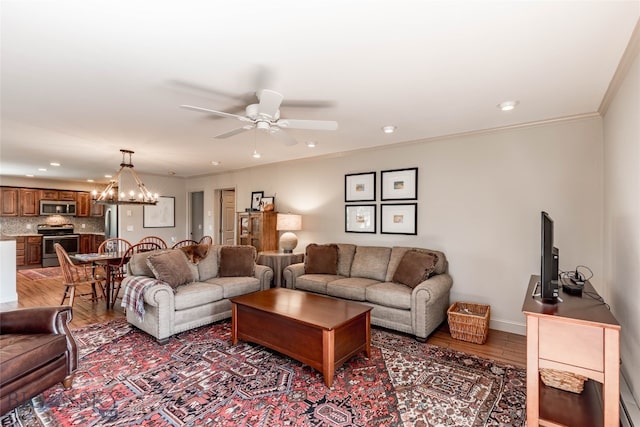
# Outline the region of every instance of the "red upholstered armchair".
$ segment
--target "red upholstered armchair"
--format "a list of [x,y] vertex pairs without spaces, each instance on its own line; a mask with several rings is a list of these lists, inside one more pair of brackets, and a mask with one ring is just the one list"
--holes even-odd
[[0,415],[4,414],[59,382],[66,388],[70,388],[78,363],[78,353],[76,343],[68,326],[72,318],[72,308],[68,306],[57,306],[55,307],[36,307],[0,312]]

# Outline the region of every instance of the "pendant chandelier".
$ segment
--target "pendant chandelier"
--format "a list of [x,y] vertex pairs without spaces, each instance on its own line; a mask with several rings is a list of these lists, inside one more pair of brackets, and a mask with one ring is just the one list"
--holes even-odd
[[[94,202],[96,204],[136,205],[156,205],[158,197],[158,193],[154,194],[149,191],[133,169],[131,157],[134,152],[130,150],[121,149],[122,159],[119,170],[104,190],[98,195],[97,191],[93,190]],[[129,171],[133,178],[137,186],[137,190],[124,191],[118,192],[119,178],[121,174],[125,170]],[[128,161],[124,158],[128,154]]]

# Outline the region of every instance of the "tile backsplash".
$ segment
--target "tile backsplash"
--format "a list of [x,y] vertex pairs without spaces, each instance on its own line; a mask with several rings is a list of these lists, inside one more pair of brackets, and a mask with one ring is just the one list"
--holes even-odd
[[[0,234],[5,235],[37,234],[37,224],[56,223],[60,221],[73,224],[75,233],[100,233],[104,232],[104,218],[95,217],[67,217],[45,216],[37,217],[0,217]],[[57,220],[57,218],[63,218],[63,220]],[[84,229],[82,226],[84,223]]]

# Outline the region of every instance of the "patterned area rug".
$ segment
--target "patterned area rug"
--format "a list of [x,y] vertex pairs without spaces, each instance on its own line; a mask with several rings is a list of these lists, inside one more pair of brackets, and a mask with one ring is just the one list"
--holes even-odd
[[372,354],[370,359],[358,355],[338,369],[332,387],[327,389],[319,372],[260,346],[241,342],[235,346],[230,345],[230,323],[226,321],[179,334],[162,346],[145,333],[131,328],[123,319],[75,330],[81,358],[73,389],[65,391],[59,384],[0,419],[0,426],[116,426],[129,425],[162,426],[324,426],[331,427],[354,426],[523,426],[525,413],[525,371],[461,353],[417,342],[412,338],[372,327]]
[[46,267],[48,268],[28,269],[22,270],[18,270],[18,274],[20,274],[26,277],[31,280],[39,280],[43,279],[59,277],[62,275],[61,271],[59,267]]

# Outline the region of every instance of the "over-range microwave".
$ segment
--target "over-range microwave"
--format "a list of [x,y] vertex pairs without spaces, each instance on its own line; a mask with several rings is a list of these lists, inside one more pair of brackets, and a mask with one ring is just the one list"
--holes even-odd
[[76,201],[58,201],[40,200],[40,215],[67,215],[72,216],[76,215]]

